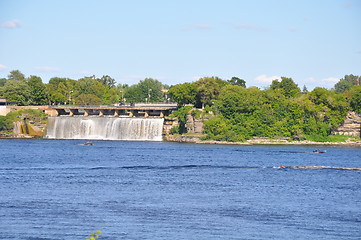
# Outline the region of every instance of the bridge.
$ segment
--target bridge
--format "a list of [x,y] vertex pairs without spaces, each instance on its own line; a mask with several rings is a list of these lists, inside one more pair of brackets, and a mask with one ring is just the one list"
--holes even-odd
[[134,117],[164,117],[170,115],[173,111],[177,110],[177,104],[129,104],[131,105],[107,106],[83,106],[65,105],[49,106],[50,109],[57,112],[53,115],[60,116],[74,116],[78,115],[83,116],[112,116],[117,117],[121,116]]

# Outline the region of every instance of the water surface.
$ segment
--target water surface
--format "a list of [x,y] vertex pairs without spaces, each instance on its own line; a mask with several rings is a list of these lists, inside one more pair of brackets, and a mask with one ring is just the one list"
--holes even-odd
[[289,166],[304,166],[361,167],[361,147],[321,147],[328,152],[324,154],[311,153],[317,146],[242,146],[204,145],[161,142],[93,141],[94,146],[84,146],[84,140],[0,140],[0,215],[1,239],[32,240],[57,240],[84,239],[92,232],[102,230],[101,239],[309,239],[361,239],[361,171],[326,169],[280,169],[272,168],[280,165]]

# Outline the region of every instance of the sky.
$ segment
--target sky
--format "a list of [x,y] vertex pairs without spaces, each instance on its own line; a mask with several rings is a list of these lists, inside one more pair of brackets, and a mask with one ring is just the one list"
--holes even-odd
[[0,78],[7,77],[10,71],[19,70],[27,76],[33,75],[41,77],[45,84],[53,77],[64,77],[76,80],[85,76],[101,77],[106,74],[115,79],[117,83],[132,85],[148,77],[156,79],[168,85],[195,81],[202,77],[216,76],[226,80],[235,76],[245,80],[247,86],[268,87],[273,80],[282,77],[292,78],[301,88],[305,85],[309,89],[316,87],[332,88],[336,82],[347,74],[361,75],[361,0],[181,0],[177,1],[161,0],[0,0]]

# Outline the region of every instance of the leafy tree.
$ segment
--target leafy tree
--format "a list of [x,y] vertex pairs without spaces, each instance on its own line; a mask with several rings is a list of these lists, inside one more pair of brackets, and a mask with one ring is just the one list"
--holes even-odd
[[101,99],[103,95],[105,88],[105,86],[101,83],[95,79],[91,77],[87,77],[79,79],[75,87],[76,90],[78,95],[85,94],[92,94],[96,96]]
[[178,128],[179,133],[186,133],[187,131],[186,124],[187,120],[187,116],[193,107],[191,106],[185,106],[178,109],[178,110],[173,113],[173,116],[178,118],[179,124],[179,130]]
[[194,85],[190,83],[185,83],[181,84],[178,84],[171,87],[168,92],[173,101],[177,102],[179,106],[183,106],[186,104],[195,104],[196,96],[196,90]]
[[138,84],[136,84],[124,89],[125,93],[124,92],[124,97],[127,101],[144,102],[147,97],[147,93],[143,93],[141,89],[139,88]]
[[93,94],[80,94],[77,98],[76,96],[75,103],[78,105],[101,105],[102,101],[99,97]]
[[4,86],[3,89],[3,96],[10,102],[17,102],[18,105],[28,105],[30,102],[31,94],[31,90],[29,86],[25,81],[9,80],[8,80]]
[[42,79],[40,77],[34,76],[30,76],[27,81],[28,84],[30,88],[31,94],[31,100],[30,100],[32,105],[44,105],[48,103],[48,100],[46,86],[42,83]]
[[13,121],[12,121],[6,116],[0,116],[0,132],[3,131],[11,131],[14,127]]
[[110,88],[114,88],[115,87],[115,83],[116,83],[114,79],[107,75],[102,76],[99,80],[98,78],[97,80],[104,85],[106,85],[110,87]]
[[259,109],[260,105],[264,102],[264,93],[259,89],[255,87],[250,88],[246,89],[240,86],[234,85],[228,85],[223,88],[220,93],[217,101],[215,101],[217,110],[226,118],[230,119],[235,117],[241,113],[251,113],[258,109]]
[[107,105],[113,104],[118,102],[120,98],[120,93],[118,89],[114,87],[112,87],[112,88],[107,85],[106,84],[102,98],[102,104]]
[[307,94],[309,92],[305,84],[303,87],[302,94]]
[[131,86],[125,90],[124,98],[125,97],[128,101],[145,102],[143,101],[150,102],[163,102],[164,100],[164,95],[162,91],[163,87],[162,83],[155,79],[149,78],[145,78],[147,79],[142,80],[137,84]]
[[236,85],[241,86],[245,88],[246,88],[246,81],[237,77],[233,77],[229,80],[226,81],[232,85]]
[[196,105],[198,107],[202,106],[202,108],[206,105],[210,105],[214,104],[212,103],[218,96],[223,86],[224,86],[228,83],[227,82],[217,77],[204,77],[193,83],[196,89],[197,94]]
[[351,74],[349,75],[345,75],[344,78],[340,79],[339,82],[336,83],[334,87],[335,87],[335,91],[338,93],[342,93],[348,90],[351,90],[352,86],[357,85],[358,85],[360,80],[360,76],[356,76]]
[[272,84],[270,85],[270,89],[274,90],[277,89],[281,89],[286,97],[290,98],[291,97],[295,97],[299,95],[300,94],[300,90],[298,86],[292,79],[292,78],[281,77],[281,82],[280,82],[277,80],[273,80]]
[[352,108],[352,110],[357,111],[355,112],[361,113],[361,86],[354,86],[351,90],[350,104]]
[[0,87],[4,86],[7,80],[6,78],[0,78]]
[[61,78],[55,77],[50,79],[48,84],[46,86],[49,97],[50,102],[55,103],[67,103],[65,102],[71,103],[75,96],[79,95],[79,94],[76,89],[78,82],[74,80],[66,78]]
[[8,76],[8,80],[23,81],[25,80],[25,75],[18,70],[13,70],[13,72],[12,70]]

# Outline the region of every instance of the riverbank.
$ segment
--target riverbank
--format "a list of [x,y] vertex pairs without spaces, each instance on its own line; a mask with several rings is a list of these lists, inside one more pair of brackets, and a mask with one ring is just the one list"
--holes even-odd
[[[199,134],[200,135],[170,135],[164,136],[164,141],[173,142],[189,143],[198,144],[210,144],[233,145],[340,145],[361,146],[361,140],[347,140],[344,142],[316,142],[307,140],[299,141],[290,141],[286,139],[282,139],[256,138],[249,140],[245,142],[229,142],[225,141],[205,140],[200,140],[203,135]],[[23,134],[1,134],[0,139],[39,139],[42,137]]]
[[277,139],[261,138],[256,138],[248,140],[244,142],[229,142],[225,141],[205,140],[201,140],[202,135],[169,135],[164,137],[164,141],[177,142],[191,143],[198,144],[212,144],[235,145],[344,145],[361,146],[361,140],[354,140],[350,138],[344,142],[316,142],[307,140],[297,141],[292,141],[285,139],[281,138]]

